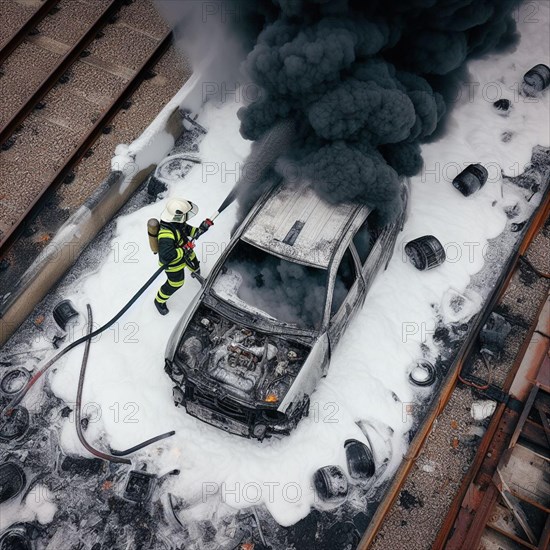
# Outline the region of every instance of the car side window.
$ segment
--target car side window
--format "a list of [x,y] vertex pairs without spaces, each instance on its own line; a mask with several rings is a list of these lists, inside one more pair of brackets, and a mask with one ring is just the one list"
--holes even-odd
[[353,238],[353,243],[355,246],[360,259],[361,264],[364,265],[380,233],[380,231],[373,227],[371,221],[371,217],[370,214],[358,230]]
[[358,275],[355,263],[350,249],[348,247],[341,261],[337,272],[336,277],[331,308],[331,317],[339,310],[356,280]]

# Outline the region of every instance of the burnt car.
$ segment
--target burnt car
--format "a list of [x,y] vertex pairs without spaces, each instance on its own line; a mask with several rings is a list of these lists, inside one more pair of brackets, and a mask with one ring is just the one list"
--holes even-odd
[[[376,215],[367,206],[349,203],[334,205],[322,199],[307,182],[298,184],[284,182],[260,199],[232,237],[227,247],[174,330],[166,350],[165,369],[174,383],[173,395],[176,406],[184,406],[190,415],[233,434],[260,439],[275,434],[288,434],[309,410],[310,398],[320,379],[327,374],[331,354],[356,311],[360,308],[377,273],[387,266],[406,216],[407,208],[396,222],[382,227],[375,226]],[[402,183],[402,196],[406,207],[409,195],[409,182]]]

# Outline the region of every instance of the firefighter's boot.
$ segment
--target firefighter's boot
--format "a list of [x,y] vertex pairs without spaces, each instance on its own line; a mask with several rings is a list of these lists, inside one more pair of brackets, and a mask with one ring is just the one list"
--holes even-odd
[[160,314],[164,316],[165,315],[169,313],[169,311],[166,305],[166,303],[162,303],[158,302],[155,298],[154,302],[157,309]]

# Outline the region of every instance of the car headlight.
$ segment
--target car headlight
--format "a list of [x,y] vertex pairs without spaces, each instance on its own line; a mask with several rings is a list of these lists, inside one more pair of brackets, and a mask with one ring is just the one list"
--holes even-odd
[[177,357],[183,361],[185,365],[192,369],[196,368],[199,356],[203,350],[203,345],[200,339],[196,336],[190,336],[190,337],[182,339],[177,351]]

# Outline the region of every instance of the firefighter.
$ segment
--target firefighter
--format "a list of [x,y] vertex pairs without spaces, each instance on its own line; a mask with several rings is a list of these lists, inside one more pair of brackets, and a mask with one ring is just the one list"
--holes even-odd
[[190,201],[175,198],[168,201],[160,219],[160,226],[158,234],[158,248],[160,265],[166,265],[165,272],[168,280],[160,287],[154,302],[157,309],[161,315],[166,315],[169,311],[166,305],[167,300],[183,285],[185,276],[184,271],[186,267],[193,272],[200,273],[200,264],[193,249],[195,245],[191,242],[206,232],[213,224],[212,220],[207,219],[202,222],[198,228],[188,225],[187,221],[198,213],[198,207]]

